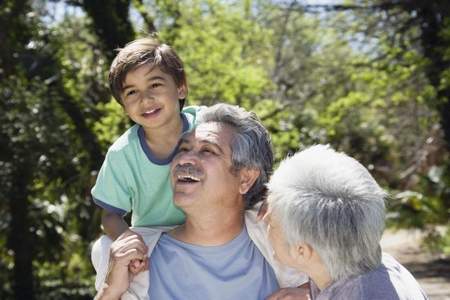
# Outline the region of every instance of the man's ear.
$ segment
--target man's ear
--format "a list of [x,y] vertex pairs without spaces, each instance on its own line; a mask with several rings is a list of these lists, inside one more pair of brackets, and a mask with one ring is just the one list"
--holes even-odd
[[259,176],[260,174],[260,170],[255,168],[243,168],[239,173],[240,178],[239,193],[243,195],[247,193],[253,185]]

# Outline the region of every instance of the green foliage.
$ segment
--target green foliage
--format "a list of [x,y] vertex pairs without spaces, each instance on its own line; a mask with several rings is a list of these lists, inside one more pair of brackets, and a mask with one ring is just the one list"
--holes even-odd
[[[424,242],[424,244],[428,249],[428,250],[433,252],[442,253],[445,255],[450,256],[450,224],[445,227],[436,229],[431,231],[427,236]],[[438,230],[441,229],[443,230]]]
[[100,142],[106,148],[114,142],[126,129],[127,125],[129,125],[128,118],[122,107],[115,99],[111,98],[110,102],[104,103],[99,103],[96,108],[103,113],[103,117],[97,120],[93,125],[93,129]]
[[[266,62],[264,53],[268,46],[267,42],[271,32],[263,28],[252,19],[247,16],[240,6],[227,5],[216,1],[192,1],[194,2],[180,4],[181,16],[177,19],[176,38],[172,44],[183,60],[187,71],[190,92],[189,100],[191,104],[203,104],[208,105],[219,102],[235,103],[248,108],[253,106],[261,97],[263,93],[269,90],[272,86],[265,68]],[[162,40],[171,35],[172,28],[161,28],[160,36]],[[260,53],[256,57],[255,53]]]

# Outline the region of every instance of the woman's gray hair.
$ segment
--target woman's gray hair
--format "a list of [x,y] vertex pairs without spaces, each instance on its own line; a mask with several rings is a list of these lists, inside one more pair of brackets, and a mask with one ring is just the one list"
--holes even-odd
[[332,279],[337,280],[364,273],[377,267],[381,262],[381,250],[379,244],[384,227],[386,193],[379,186],[364,166],[354,159],[343,153],[338,153],[327,146],[321,145],[316,145],[285,159],[274,173],[268,185],[269,194],[268,201],[272,211],[280,222],[289,245],[295,245],[301,242],[307,243],[318,253],[328,270]]
[[220,103],[204,109],[200,113],[198,119],[198,124],[208,122],[216,122],[226,124],[235,130],[233,138],[230,146],[232,154],[233,171],[238,171],[244,168],[257,169],[260,171],[260,175],[254,184],[244,196],[246,209],[253,207],[254,204],[264,199],[267,190],[266,185],[272,171],[273,165],[273,155],[270,135],[255,113],[247,111],[241,107]]

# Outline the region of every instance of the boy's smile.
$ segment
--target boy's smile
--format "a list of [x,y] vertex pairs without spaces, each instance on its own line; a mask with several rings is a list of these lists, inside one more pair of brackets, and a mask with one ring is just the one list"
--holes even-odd
[[145,118],[150,118],[155,116],[159,114],[158,113],[162,110],[159,108],[155,108],[148,110],[141,114]]
[[178,127],[181,121],[179,117],[180,110],[178,101],[186,96],[186,89],[184,85],[177,87],[174,80],[170,75],[165,73],[159,68],[148,64],[145,64],[133,70],[126,75],[123,86],[122,99],[125,111],[134,122],[144,127],[145,131],[164,128],[171,130]]

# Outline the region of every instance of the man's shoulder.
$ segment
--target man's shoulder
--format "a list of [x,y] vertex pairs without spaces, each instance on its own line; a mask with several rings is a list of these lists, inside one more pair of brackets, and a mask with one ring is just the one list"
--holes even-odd
[[196,115],[203,110],[206,106],[191,105],[189,106],[183,107],[182,112],[182,113],[192,115]]
[[274,271],[280,285],[280,287],[296,287],[308,281],[308,278],[306,274],[298,271],[290,267],[283,265],[276,260],[273,255],[273,249],[268,238],[267,231],[267,226],[265,222],[257,217],[260,206],[263,203],[259,203],[251,209],[245,211],[245,223],[249,237],[272,268]]

